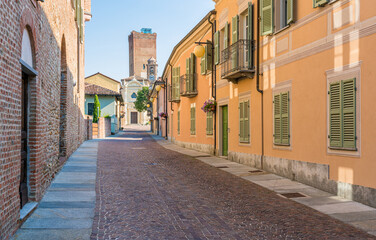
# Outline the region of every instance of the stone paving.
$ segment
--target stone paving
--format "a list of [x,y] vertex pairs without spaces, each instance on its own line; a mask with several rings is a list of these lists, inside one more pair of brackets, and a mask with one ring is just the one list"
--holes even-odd
[[[239,166],[224,159],[212,157],[195,151],[180,148],[167,142],[157,141],[167,148],[163,148],[147,134],[133,131],[99,142],[96,204],[91,239],[376,239],[375,237],[320,212],[297,202],[278,196],[275,191],[288,190],[291,183],[275,176],[266,174],[250,175],[247,167]],[[294,189],[306,190],[304,186],[294,182]],[[260,181],[257,185],[248,178],[258,177],[252,181]],[[218,169],[224,165],[228,168]],[[355,204],[346,207],[354,208]],[[183,151],[184,155],[175,151]],[[357,207],[364,210],[362,206]],[[273,188],[273,191],[266,188]]]
[[51,184],[37,208],[16,233],[12,238],[16,240],[74,240],[89,239],[90,237],[94,214],[95,200],[95,187],[98,140],[84,142],[81,146],[70,158]]

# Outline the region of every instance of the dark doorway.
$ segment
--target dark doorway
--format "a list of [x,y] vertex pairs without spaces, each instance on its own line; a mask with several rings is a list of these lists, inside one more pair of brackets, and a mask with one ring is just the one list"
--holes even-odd
[[131,124],[138,124],[138,113],[136,112],[131,112]]
[[223,106],[222,109],[222,154],[223,156],[227,156],[228,154],[228,106]]
[[21,114],[21,165],[20,186],[19,188],[20,194],[21,209],[28,201],[28,129],[29,123],[28,119],[29,105],[29,83],[28,79],[29,79],[28,75],[22,73],[22,83]]

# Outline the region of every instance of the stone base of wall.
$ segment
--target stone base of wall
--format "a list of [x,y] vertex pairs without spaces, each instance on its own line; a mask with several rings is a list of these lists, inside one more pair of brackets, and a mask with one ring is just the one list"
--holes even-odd
[[206,153],[213,155],[214,155],[214,149],[213,145],[207,144],[192,143],[186,142],[177,141],[174,139],[173,138],[172,142],[177,145],[186,148],[196,150],[201,152]]
[[234,152],[229,152],[228,157],[229,160],[253,167],[265,170],[265,171],[279,175],[305,184],[341,197],[362,203],[376,208],[376,189],[352,184],[339,182],[329,179],[329,170],[330,166],[326,164],[320,164],[280,158],[267,156],[264,157],[263,164],[261,164],[261,156],[253,154]]

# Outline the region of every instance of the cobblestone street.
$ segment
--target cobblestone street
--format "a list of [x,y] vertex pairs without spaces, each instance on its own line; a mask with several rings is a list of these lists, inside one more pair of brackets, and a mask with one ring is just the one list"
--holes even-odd
[[305,206],[279,196],[273,192],[216,168],[208,165],[192,157],[168,150],[162,147],[145,132],[135,131],[130,131],[109,139],[99,142],[97,182],[96,187],[97,194],[95,213],[91,239],[374,239],[372,236]]

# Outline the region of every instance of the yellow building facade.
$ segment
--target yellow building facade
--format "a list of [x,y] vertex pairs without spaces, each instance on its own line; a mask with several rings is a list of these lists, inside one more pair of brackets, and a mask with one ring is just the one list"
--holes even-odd
[[[208,21],[203,21],[176,46],[165,69],[163,77],[173,86],[174,67],[180,67],[180,77],[186,72],[186,60],[194,50],[197,41],[212,41],[214,46],[215,93],[211,95],[212,83],[211,74],[202,75],[199,71],[197,78],[197,95],[189,98],[180,95],[179,99],[171,100],[170,139],[181,145],[200,150],[226,156],[231,160],[259,168],[371,206],[376,206],[376,160],[376,148],[372,145],[376,138],[376,114],[372,106],[376,99],[376,88],[373,82],[376,73],[372,69],[376,64],[374,56],[376,39],[376,3],[370,0],[336,0],[285,1],[273,0],[254,1],[240,0],[215,0],[215,11],[207,16],[214,24],[214,35],[211,34],[212,27]],[[200,108],[206,100],[214,96],[217,103],[213,136],[206,135],[207,116]],[[191,134],[191,121],[196,122],[196,135]],[[195,103],[196,109],[195,119],[191,120],[190,112]],[[200,69],[201,59],[196,59],[196,66]]]

